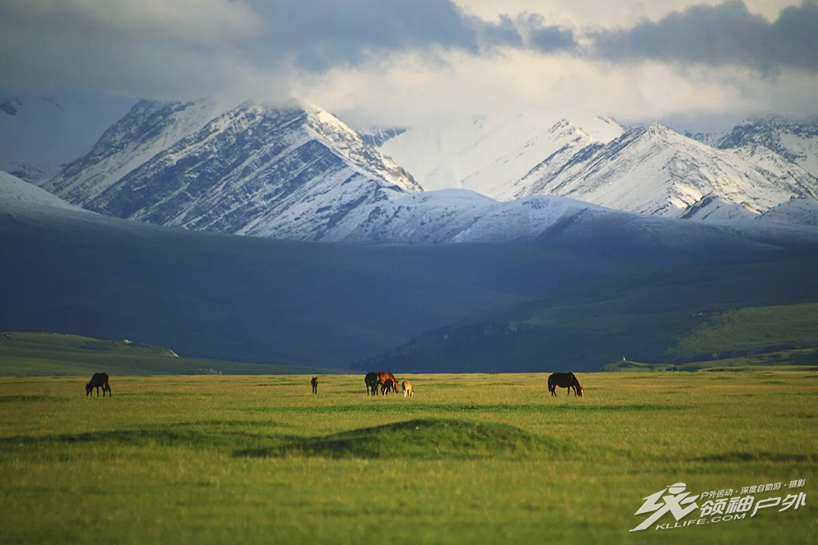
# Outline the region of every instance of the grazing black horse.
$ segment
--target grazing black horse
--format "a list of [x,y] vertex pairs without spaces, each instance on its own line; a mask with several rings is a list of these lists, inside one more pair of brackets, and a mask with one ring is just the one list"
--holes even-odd
[[378,373],[374,372],[368,372],[365,377],[365,382],[367,390],[367,394],[373,395],[377,395],[377,393],[379,382],[378,377]]
[[317,394],[318,388],[318,377],[312,377],[311,382],[312,390],[313,394]]
[[398,385],[397,381],[392,378],[386,378],[381,385],[381,392],[383,396],[390,393],[398,393]]
[[97,396],[99,396],[99,389],[102,387],[103,397],[105,397],[106,390],[111,397],[112,395],[109,380],[109,376],[105,373],[94,373],[89,382],[85,384],[86,394],[87,397],[95,387],[97,390]]
[[573,387],[576,396],[582,396],[583,392],[582,388],[574,374],[570,372],[565,373],[553,373],[548,378],[548,388],[553,397],[557,395],[555,390],[557,386],[567,388],[569,397]]

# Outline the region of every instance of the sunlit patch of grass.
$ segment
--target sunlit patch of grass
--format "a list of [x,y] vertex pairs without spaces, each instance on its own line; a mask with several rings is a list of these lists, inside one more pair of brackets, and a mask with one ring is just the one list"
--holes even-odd
[[[603,373],[578,375],[586,395],[550,397],[542,375],[406,375],[416,386],[416,397],[366,396],[361,375],[322,376],[318,396],[311,393],[308,376],[272,377],[201,376],[113,377],[114,398],[86,398],[82,387],[86,378],[0,378],[4,426],[0,427],[0,502],[3,506],[1,543],[188,543],[309,544],[364,543],[376,537],[387,545],[423,542],[447,544],[576,542],[611,543],[656,541],[715,545],[727,542],[782,543],[810,542],[817,507],[810,503],[796,511],[765,513],[746,521],[639,536],[627,533],[641,518],[634,516],[644,497],[676,482],[685,482],[692,493],[801,479],[811,484],[818,476],[815,394],[818,390],[813,371],[753,371],[737,373]],[[415,529],[408,533],[383,531],[393,526]]]

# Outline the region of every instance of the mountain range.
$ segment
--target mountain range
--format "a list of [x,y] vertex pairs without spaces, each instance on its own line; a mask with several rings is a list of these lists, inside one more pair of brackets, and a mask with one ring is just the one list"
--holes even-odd
[[[212,101],[162,102],[142,100],[105,132],[89,153],[65,165],[56,176],[36,182],[50,192],[77,206],[120,218],[203,231],[312,241],[432,243],[466,241],[519,241],[536,239],[558,219],[555,210],[566,211],[562,204],[543,204],[553,196],[573,199],[572,210],[584,207],[591,215],[601,213],[591,204],[612,210],[673,219],[731,220],[768,219],[764,213],[793,199],[805,203],[774,215],[778,220],[812,227],[817,220],[810,202],[818,201],[818,179],[811,170],[818,164],[818,131],[815,124],[787,122],[780,118],[762,118],[721,135],[683,135],[657,124],[627,129],[606,117],[586,117],[572,122],[562,118],[548,127],[544,119],[528,116],[441,121],[438,125],[356,131],[319,107],[301,102],[284,108],[251,101],[229,106]],[[461,194],[435,191],[448,188],[461,189]]]
[[[664,353],[718,311],[751,306],[818,303],[815,242],[775,232],[766,239],[710,230],[710,223],[675,220],[579,206],[578,202],[554,197],[539,197],[562,217],[538,238],[524,243],[390,244],[324,244],[198,232],[113,218],[67,204],[42,189],[7,174],[0,174],[0,331],[44,331],[88,335],[104,339],[126,339],[169,347],[181,356],[321,367],[395,368],[404,371],[518,371],[595,370],[623,353],[643,361],[663,361]],[[754,334],[752,348],[761,343],[781,345],[780,337]],[[789,246],[773,244],[772,235]]]
[[[744,127],[745,140],[727,134],[718,136],[698,135],[699,140],[657,124],[626,129],[607,118],[593,118],[575,122],[562,119],[546,129],[533,130],[528,119],[514,120],[520,130],[510,130],[507,123],[491,123],[481,119],[453,130],[450,126],[410,128],[383,143],[381,149],[415,175],[421,185],[438,189],[456,187],[470,189],[501,201],[506,201],[536,195],[564,196],[614,209],[674,218],[709,219],[751,218],[791,198],[818,200],[818,122],[786,122],[780,118],[764,118]],[[703,198],[711,202],[706,214],[699,213]],[[713,196],[717,198],[722,212],[715,214]],[[777,152],[763,144],[768,142]]]
[[[352,360],[390,362],[421,370],[544,370],[534,360],[561,342],[561,365],[594,355],[592,367],[645,336],[645,357],[661,358],[690,313],[740,307],[744,303],[793,304],[815,301],[813,284],[788,284],[788,266],[809,270],[818,238],[815,124],[772,118],[755,119],[721,135],[683,135],[660,125],[626,128],[605,117],[551,121],[519,116],[502,119],[477,118],[430,126],[355,130],[321,108],[301,102],[282,107],[250,101],[239,104],[139,101],[104,133],[88,153],[61,166],[56,175],[18,165],[17,176],[0,172],[0,253],[2,257],[0,329],[57,331],[101,338],[128,338],[169,347],[184,355],[249,361],[346,367]],[[651,289],[630,314],[617,306],[617,277],[652,272]],[[612,323],[635,324],[628,336],[614,344],[593,333],[596,294],[604,293]],[[745,266],[756,269],[758,255],[775,255],[776,268],[749,278],[746,291],[733,291],[730,277]],[[472,343],[475,331],[495,332],[513,345]],[[673,275],[674,267],[700,267],[727,258],[733,264]],[[567,337],[559,337],[563,308],[576,318]],[[526,343],[525,365],[513,363],[516,339]],[[700,302],[680,311],[677,297],[661,290],[669,285],[673,294]],[[542,313],[549,315],[545,333],[538,324]],[[476,368],[463,363],[483,353]],[[636,291],[647,276],[627,284]],[[758,297],[757,291],[787,297]]]

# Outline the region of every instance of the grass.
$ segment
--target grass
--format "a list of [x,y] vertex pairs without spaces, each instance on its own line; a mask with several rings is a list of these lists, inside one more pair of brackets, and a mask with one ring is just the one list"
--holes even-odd
[[694,328],[689,334],[679,339],[678,343],[667,351],[667,357],[673,361],[686,361],[706,355],[710,356],[722,353],[749,352],[760,350],[769,350],[769,346],[796,347],[813,347],[818,345],[818,303],[736,309],[714,314],[703,323]]
[[[416,397],[366,396],[362,375],[321,375],[318,395],[311,395],[308,376],[112,376],[113,398],[84,397],[84,377],[0,377],[0,502],[3,506],[0,543],[360,543],[376,539],[382,543],[725,543],[807,543],[814,537],[818,515],[813,499],[818,466],[817,406],[818,372],[798,368],[752,368],[744,372],[640,373],[579,374],[585,397],[549,396],[544,374],[410,375]],[[695,494],[782,482],[783,490],[756,494],[757,500],[790,493],[790,480],[806,481],[793,491],[809,495],[805,507],[781,512],[770,508],[751,518],[675,529],[628,532],[645,518],[634,514],[645,496],[681,481]]]

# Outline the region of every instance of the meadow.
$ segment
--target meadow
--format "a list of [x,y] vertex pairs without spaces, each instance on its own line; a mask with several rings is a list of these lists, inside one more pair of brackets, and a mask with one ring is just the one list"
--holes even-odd
[[[311,393],[308,376],[112,376],[112,397],[84,396],[85,377],[0,377],[0,506],[0,543],[19,543],[437,543],[807,543],[816,536],[818,513],[814,499],[818,462],[818,373],[809,368],[759,368],[740,371],[677,373],[590,373],[579,375],[586,396],[548,395],[544,374],[409,375],[417,395],[367,397],[362,375],[321,375],[317,396]],[[693,495],[728,490],[738,497],[743,487],[781,483],[779,490],[753,494],[757,500],[805,493],[806,505],[782,511],[770,507],[731,521],[699,516],[698,510],[681,521],[703,519],[700,525],[630,532],[649,515],[635,515],[645,497],[681,481]],[[656,523],[675,523],[670,512]]]

